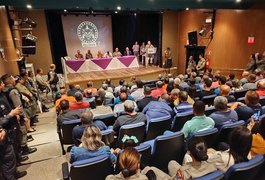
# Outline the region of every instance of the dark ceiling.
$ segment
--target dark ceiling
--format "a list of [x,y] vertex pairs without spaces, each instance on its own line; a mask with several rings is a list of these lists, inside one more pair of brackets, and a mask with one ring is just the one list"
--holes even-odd
[[33,9],[46,9],[61,10],[65,9],[70,10],[88,10],[89,8],[93,8],[93,10],[116,10],[118,5],[122,8],[120,9],[125,11],[130,10],[134,11],[135,10],[151,11],[170,10],[179,10],[187,8],[194,9],[239,9],[246,9],[250,7],[255,3],[265,2],[265,0],[241,0],[241,2],[236,2],[236,0],[1,0],[0,2],[5,5],[12,5],[15,9],[20,10],[26,9],[26,4],[31,4]]

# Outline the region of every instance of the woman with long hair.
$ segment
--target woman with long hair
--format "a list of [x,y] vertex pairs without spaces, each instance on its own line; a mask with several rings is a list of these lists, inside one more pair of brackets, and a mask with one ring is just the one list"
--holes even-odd
[[111,153],[109,146],[105,146],[104,142],[101,140],[102,136],[100,131],[98,127],[93,125],[90,125],[85,128],[83,135],[81,139],[81,143],[79,147],[73,146],[70,152],[70,163],[72,163],[76,161],[87,159],[101,155],[105,154],[109,154],[110,158],[113,163],[116,161],[116,157],[115,155]]

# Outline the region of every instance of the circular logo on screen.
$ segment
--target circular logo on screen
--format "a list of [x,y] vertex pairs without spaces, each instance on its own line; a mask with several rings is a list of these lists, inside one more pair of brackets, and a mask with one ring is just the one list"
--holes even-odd
[[80,40],[83,47],[95,47],[97,45],[96,41],[98,38],[98,30],[96,26],[91,22],[87,21],[83,21],[85,22],[80,23],[77,29],[77,33],[78,37]]

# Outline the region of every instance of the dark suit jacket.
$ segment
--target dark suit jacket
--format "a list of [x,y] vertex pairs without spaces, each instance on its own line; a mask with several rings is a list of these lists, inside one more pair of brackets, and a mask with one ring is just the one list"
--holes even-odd
[[124,52],[124,56],[128,56],[133,54],[132,53],[130,49],[129,51],[129,55],[125,50]]

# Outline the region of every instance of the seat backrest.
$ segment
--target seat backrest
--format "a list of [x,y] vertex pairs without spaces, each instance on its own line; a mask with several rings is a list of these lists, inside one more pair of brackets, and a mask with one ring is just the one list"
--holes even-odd
[[240,90],[234,92],[234,97],[237,99],[245,96],[245,95],[248,90],[244,89]]
[[261,96],[260,99],[259,104],[260,102],[261,106],[265,106],[265,96]]
[[104,103],[104,105],[107,105],[114,104],[114,98],[105,98]]
[[169,171],[167,169],[169,161],[171,160],[175,160],[176,161],[181,165],[184,157],[185,151],[184,134],[181,132],[176,132],[174,133],[169,135],[165,135],[159,136],[155,139],[151,161],[151,165],[157,167],[165,172]]
[[180,131],[184,125],[188,120],[192,119],[193,115],[194,117],[193,112],[189,112],[187,113],[183,113],[175,116],[172,124],[172,131],[177,132],[175,131]]
[[94,122],[95,120],[99,120],[103,122],[105,122],[103,123],[107,126],[111,126],[115,123],[116,117],[115,118],[114,114],[106,114],[104,115],[97,116],[94,118]]
[[230,167],[225,174],[225,180],[231,180],[235,179],[244,180],[250,180],[255,179],[255,178],[263,164],[264,160],[264,159],[263,155],[257,155],[256,157],[252,159],[247,162],[244,162],[236,164]]
[[139,145],[142,141],[143,142],[145,134],[145,124],[144,122],[140,122],[138,123],[126,125],[121,126],[120,131],[119,129],[118,143],[118,147],[122,148],[122,141],[121,141],[125,134],[126,135],[131,136],[135,136],[137,138],[138,142]]
[[136,150],[137,148],[137,150],[141,155],[141,164],[145,166],[146,166],[150,165],[151,155],[151,146],[148,144],[142,144],[140,145],[135,147]]
[[241,97],[236,100],[238,102],[245,103],[245,98],[243,97]]
[[212,148],[215,147],[216,143],[217,143],[218,133],[218,129],[216,128],[212,128],[210,129],[209,129],[197,132],[193,134],[191,138],[194,137],[200,137],[204,140],[207,145],[208,148]]
[[106,129],[108,130],[101,131],[102,136],[102,140],[105,144],[106,145],[112,147],[114,144],[113,145],[114,141],[114,133],[112,129]]
[[215,98],[217,96],[215,95],[208,95],[210,96],[206,96],[202,97],[202,101],[206,104],[204,105],[212,106]]
[[147,130],[146,135],[146,136],[145,140],[149,140],[154,139],[158,136],[163,134],[164,132],[165,131],[170,129],[171,121],[172,123],[171,117],[169,114],[168,116],[160,117],[154,119],[150,119]]
[[224,172],[220,170],[216,170],[218,171],[215,171],[206,175],[205,175],[201,177],[191,179],[193,180],[219,180],[223,178],[224,176]]
[[63,121],[62,124],[61,128],[62,136],[62,144],[74,144],[72,136],[72,131],[75,126],[80,125],[81,125],[81,120],[79,119],[75,119],[77,120]]
[[224,142],[228,143],[228,138],[231,131],[235,128],[239,126],[245,125],[245,121],[241,120],[240,121],[228,123],[222,126],[221,127],[219,133],[218,142]]
[[71,166],[70,170],[70,174],[71,180],[85,180],[90,179],[101,180],[105,180],[106,176],[112,174],[113,174],[113,169],[111,161],[109,157],[109,155],[105,154],[107,155],[103,155],[96,157],[84,160],[74,162]]
[[216,111],[214,106],[209,106],[211,107],[207,107],[205,110],[205,115],[208,116],[214,112]]

